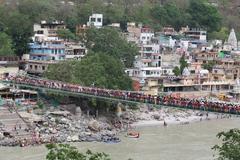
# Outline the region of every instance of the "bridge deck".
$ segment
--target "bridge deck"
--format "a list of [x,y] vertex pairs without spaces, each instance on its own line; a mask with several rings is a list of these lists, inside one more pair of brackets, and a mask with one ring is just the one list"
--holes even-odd
[[[156,107],[169,107],[183,109],[197,110],[201,110],[202,109],[196,108],[194,108],[190,106],[186,107],[177,106],[161,104],[157,104],[140,101],[130,100],[122,99],[114,97],[108,97],[97,95],[90,94],[77,92],[74,92],[63,90],[51,88],[43,87],[36,86],[24,84],[18,84],[8,81],[0,81],[1,82],[5,84],[9,84],[16,85],[20,87],[29,88],[37,90],[44,90],[52,92],[59,94],[68,95],[84,97],[91,98],[101,99],[103,100],[115,102],[119,102],[129,104],[146,104],[153,105]],[[205,111],[216,113],[234,114],[240,115],[240,113],[236,112],[232,113],[233,112],[227,112],[225,111],[219,112],[211,110],[205,110],[204,108],[204,112]]]

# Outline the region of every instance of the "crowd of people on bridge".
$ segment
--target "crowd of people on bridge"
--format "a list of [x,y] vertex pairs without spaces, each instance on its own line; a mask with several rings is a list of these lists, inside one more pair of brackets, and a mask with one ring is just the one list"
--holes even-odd
[[156,96],[151,95],[147,95],[141,92],[137,92],[121,90],[116,90],[106,89],[94,87],[87,87],[79,85],[62,82],[39,78],[24,76],[13,76],[8,78],[5,80],[18,84],[22,84],[29,85],[37,87],[45,88],[54,89],[72,92],[84,94],[97,96],[99,97],[112,98],[135,102],[146,103],[158,105],[173,106],[173,107],[186,108],[207,111],[218,112],[223,113],[240,114],[240,104],[236,104],[219,101],[212,101],[204,99],[192,99],[168,95]]

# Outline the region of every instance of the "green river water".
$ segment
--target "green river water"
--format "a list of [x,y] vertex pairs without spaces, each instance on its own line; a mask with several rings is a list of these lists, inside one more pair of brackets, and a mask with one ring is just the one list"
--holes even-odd
[[[200,123],[194,123],[187,125],[171,125],[167,127],[160,126],[137,128],[138,131],[140,131],[140,139],[132,139],[124,137],[124,135],[121,136],[123,142],[116,144],[94,143],[75,143],[74,145],[78,147],[82,151],[86,151],[88,148],[94,151],[103,152],[110,154],[113,160],[126,160],[129,158],[136,160],[214,160],[213,155],[214,153],[211,149],[211,147],[220,141],[216,138],[216,134],[221,131],[226,131],[232,128],[240,128],[240,118],[237,119],[227,119],[204,121]],[[28,147],[24,148],[16,147],[15,148],[3,147],[0,148],[0,160],[44,160],[46,155],[47,151],[44,146],[38,146],[34,147]]]

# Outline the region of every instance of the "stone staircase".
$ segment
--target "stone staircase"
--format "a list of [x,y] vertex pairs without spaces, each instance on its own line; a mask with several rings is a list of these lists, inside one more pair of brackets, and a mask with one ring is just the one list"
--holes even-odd
[[1,106],[0,107],[0,131],[7,132],[11,133],[12,136],[20,138],[28,138],[30,135],[30,133],[25,130],[30,128],[29,127],[19,115],[15,110],[11,109],[9,109],[9,107],[5,105]]

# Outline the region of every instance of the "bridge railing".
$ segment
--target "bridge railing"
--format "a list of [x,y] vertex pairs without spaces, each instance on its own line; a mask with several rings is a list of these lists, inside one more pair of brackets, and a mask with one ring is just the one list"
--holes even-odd
[[210,102],[206,100],[202,100],[183,98],[178,98],[169,96],[165,96],[159,97],[161,96],[144,95],[143,93],[127,91],[117,90],[113,90],[91,87],[85,87],[77,85],[56,81],[45,79],[36,78],[28,77],[24,77],[18,76],[20,77],[13,77],[3,82],[8,83],[20,85],[24,85],[33,88],[47,89],[51,89],[58,92],[65,92],[91,97],[95,97],[102,98],[108,100],[113,100],[134,103],[146,103],[156,105],[164,105],[186,109],[191,109],[207,111],[214,112],[226,113],[235,114],[240,114],[240,104],[227,103],[219,102]]

